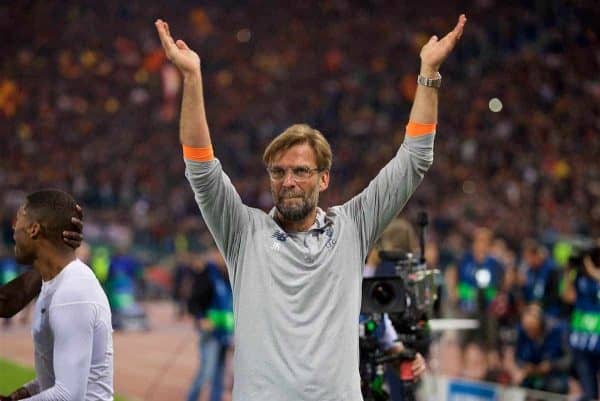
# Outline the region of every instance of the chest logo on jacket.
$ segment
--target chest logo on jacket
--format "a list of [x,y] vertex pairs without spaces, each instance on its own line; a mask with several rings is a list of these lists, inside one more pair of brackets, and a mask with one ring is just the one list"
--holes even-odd
[[278,241],[285,242],[287,238],[287,234],[285,232],[278,230],[277,230],[270,236]]
[[324,232],[328,239],[325,245],[325,247],[329,249],[333,247],[336,243],[337,241],[333,239],[333,227],[329,226],[326,228],[325,228]]

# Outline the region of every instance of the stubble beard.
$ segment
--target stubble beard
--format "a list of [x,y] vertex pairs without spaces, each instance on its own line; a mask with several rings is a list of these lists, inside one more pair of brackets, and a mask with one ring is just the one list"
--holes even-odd
[[[317,188],[315,188],[313,193],[306,195],[300,191],[286,191],[282,190],[278,195],[272,192],[273,197],[275,200],[276,208],[283,218],[288,221],[300,221],[310,215],[311,212],[315,209],[318,202],[318,197],[319,193]],[[294,197],[301,197],[301,202],[287,203],[283,200]]]

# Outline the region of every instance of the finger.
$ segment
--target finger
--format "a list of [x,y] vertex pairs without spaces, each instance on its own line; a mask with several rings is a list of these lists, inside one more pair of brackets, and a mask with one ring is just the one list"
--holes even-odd
[[166,37],[168,41],[171,45],[173,45],[175,44],[169,28],[169,26],[167,22],[163,22],[163,25],[166,33]]
[[425,366],[422,364],[420,364],[416,366],[413,366],[413,374],[416,376],[420,376],[425,370]]
[[447,34],[442,39],[442,41],[446,42],[450,42],[453,47],[456,42],[457,42],[460,37],[461,37],[464,30],[464,26],[466,22],[466,16],[463,14],[461,14],[454,29]]
[[83,236],[81,233],[72,231],[63,231],[63,239],[66,241],[75,241],[80,242],[83,240]]
[[166,36],[166,31],[163,24],[164,23],[162,20],[158,19],[155,22],[155,26],[159,35],[159,37],[161,40],[162,42],[163,37]]
[[461,14],[459,18],[459,23],[458,21],[459,29],[457,36],[457,40],[460,39],[463,33],[465,24],[467,20],[465,14]]
[[453,34],[450,36],[456,41],[461,37],[464,30],[464,26],[466,22],[466,16],[463,14],[461,14],[454,29],[449,33]]
[[155,22],[155,26],[157,30],[162,47],[163,47],[166,51],[168,47],[166,39],[166,32],[162,24],[162,21],[158,20]]
[[182,40],[177,40],[175,43],[178,48],[182,50],[190,50],[186,43]]
[[83,220],[83,211],[82,207],[78,204],[76,204],[76,209],[78,214],[78,218],[82,220]]
[[73,249],[77,249],[80,245],[80,242],[75,241],[71,240],[64,239],[64,241],[69,247]]
[[428,44],[430,43],[434,43],[438,41],[438,36],[436,35],[434,35],[429,39]]
[[75,249],[79,248],[82,242],[82,239],[74,239],[63,237],[63,240],[65,244],[67,244],[70,248]]
[[168,54],[172,51],[175,46],[174,42],[168,30],[166,22],[161,20],[157,20],[155,24],[158,32],[161,43],[163,47]]
[[424,370],[426,365],[424,359],[420,353],[418,353],[415,358],[415,359],[412,364],[413,370],[417,371],[422,370]]
[[78,231],[81,232],[83,229],[83,224],[81,220],[75,217],[72,217],[71,219],[71,223],[75,226]]

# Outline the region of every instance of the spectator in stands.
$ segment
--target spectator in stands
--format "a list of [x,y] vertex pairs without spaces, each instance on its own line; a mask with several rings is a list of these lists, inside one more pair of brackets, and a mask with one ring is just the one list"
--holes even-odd
[[[166,253],[173,249],[174,236],[183,221],[194,218],[196,206],[179,174],[183,165],[178,154],[155,152],[156,148],[173,147],[177,140],[163,133],[175,130],[176,120],[172,102],[182,85],[165,60],[147,22],[157,15],[158,3],[106,1],[103,8],[91,8],[81,2],[35,2],[33,17],[29,7],[8,7],[13,36],[21,39],[5,43],[0,82],[0,148],[7,152],[0,160],[0,217],[4,241],[8,241],[16,194],[24,190],[57,185],[73,193],[88,205],[89,240],[102,240],[114,221],[134,227],[135,242]],[[447,110],[440,124],[458,134],[438,145],[440,155],[415,198],[437,217],[433,226],[442,245],[449,236],[467,237],[473,225],[485,225],[517,245],[533,232],[570,234],[578,231],[599,232],[600,215],[595,193],[599,181],[594,160],[600,149],[596,121],[600,113],[599,90],[577,77],[594,76],[599,64],[593,56],[599,40],[594,29],[599,16],[589,2],[474,2],[473,29],[467,32],[457,59],[448,61],[457,90],[447,94]],[[334,204],[357,193],[390,157],[394,147],[377,140],[402,122],[415,88],[411,78],[417,67],[413,62],[424,32],[437,31],[454,17],[450,7],[437,8],[436,18],[416,13],[412,2],[332,3],[307,12],[302,3],[273,9],[267,16],[251,4],[201,6],[189,0],[177,0],[177,13],[169,18],[201,47],[206,64],[206,90],[213,94],[209,107],[224,111],[211,124],[218,136],[216,147],[232,149],[219,156],[246,204],[270,209],[270,194],[261,179],[262,165],[250,157],[263,149],[266,140],[296,118],[327,131],[337,152],[333,179],[341,184],[324,199],[324,204]],[[31,17],[38,21],[61,20],[60,45],[47,46],[57,36],[55,24],[36,22],[36,30],[27,29]],[[497,96],[505,107],[492,114],[487,103]],[[41,168],[40,154],[48,155],[48,164],[66,166],[62,169]],[[299,63],[299,55],[309,51],[312,63]],[[410,20],[399,33],[396,18]],[[147,174],[156,165],[167,166],[155,174]],[[579,141],[570,141],[569,133],[579,133]],[[313,29],[315,18],[322,22],[321,29]],[[67,156],[65,148],[79,149]],[[122,28],[115,38],[114,26]],[[438,2],[425,0],[424,7]]]
[[503,279],[503,267],[498,260],[491,256],[490,251],[491,242],[493,237],[491,230],[484,228],[477,228],[474,233],[471,252],[467,252],[458,266],[457,280],[457,284],[455,288],[449,290],[457,293],[458,302],[460,310],[467,316],[479,316],[486,313],[488,305],[493,301],[502,285]]
[[529,239],[524,242],[522,249],[523,259],[523,298],[526,303],[538,303],[542,306],[544,313],[552,317],[557,318],[561,315],[562,309],[562,301],[559,293],[559,289],[561,277],[560,272],[546,249],[537,241],[533,239]]
[[488,373],[488,362],[485,345],[477,341],[469,341],[463,348],[463,367],[462,374],[463,378],[476,381],[481,381],[486,380]]
[[545,318],[544,313],[540,305],[534,303],[526,306],[523,312],[519,329],[515,353],[517,362],[521,368],[520,377],[521,375],[520,385],[529,388],[545,391],[564,394],[568,393],[568,374],[572,360],[566,332],[563,326],[551,322]]
[[[574,304],[574,309],[571,318],[571,333],[569,341],[574,353],[575,369],[583,389],[585,400],[598,399],[599,395],[598,384],[600,369],[600,260],[598,248],[590,255],[586,255],[571,259],[570,263],[572,270],[568,273],[565,283],[564,300],[570,304]],[[596,246],[600,246],[600,241],[596,241]]]
[[128,330],[132,329],[136,330],[147,329],[148,325],[145,312],[139,301],[140,297],[139,294],[140,290],[143,286],[142,265],[135,255],[131,251],[128,243],[121,243],[115,253],[111,255],[108,278],[105,284],[106,291],[110,304],[112,313],[113,327],[116,330]]
[[516,328],[520,320],[520,313],[523,305],[522,300],[521,288],[517,273],[517,256],[509,247],[504,239],[497,238],[493,241],[492,252],[492,256],[498,260],[503,266],[503,278],[501,287],[489,307],[489,314],[498,322],[498,344],[500,347],[500,354],[506,354],[505,347],[513,344],[516,337]]

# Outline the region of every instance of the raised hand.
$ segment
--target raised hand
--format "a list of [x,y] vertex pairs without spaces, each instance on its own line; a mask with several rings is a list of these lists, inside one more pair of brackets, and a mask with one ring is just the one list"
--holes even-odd
[[421,72],[427,74],[432,74],[436,73],[441,65],[451,52],[462,35],[467,20],[465,15],[461,14],[456,25],[452,31],[447,34],[440,40],[434,34],[430,39],[423,47],[420,52],[421,64]]
[[167,23],[159,19],[154,22],[159,35],[159,37],[168,59],[173,62],[184,76],[199,73],[200,69],[200,59],[197,53],[190,49],[183,40],[174,41],[170,33],[169,27]]

